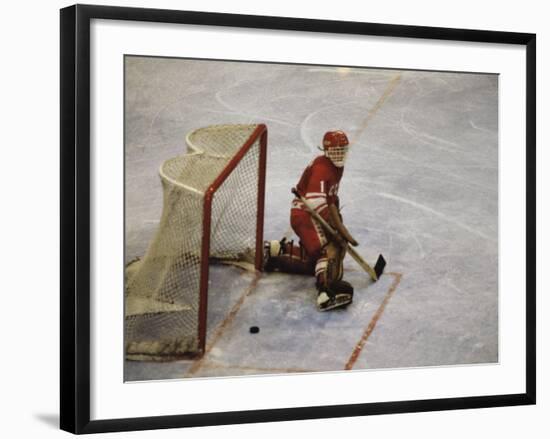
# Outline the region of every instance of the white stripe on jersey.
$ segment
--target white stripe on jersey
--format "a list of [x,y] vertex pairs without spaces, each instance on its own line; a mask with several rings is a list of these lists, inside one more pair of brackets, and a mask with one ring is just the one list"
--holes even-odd
[[306,196],[306,198],[309,203],[309,204],[313,209],[317,210],[317,208],[328,203],[325,196],[314,197],[310,197]]
[[310,198],[321,197],[326,197],[326,194],[323,192],[318,192],[320,193],[314,192],[307,192],[305,196],[306,199]]
[[[318,213],[322,212],[329,207],[324,197],[320,197],[318,198],[308,199],[310,206]],[[303,210],[307,210],[307,209],[301,200],[296,198],[292,200],[291,207]]]

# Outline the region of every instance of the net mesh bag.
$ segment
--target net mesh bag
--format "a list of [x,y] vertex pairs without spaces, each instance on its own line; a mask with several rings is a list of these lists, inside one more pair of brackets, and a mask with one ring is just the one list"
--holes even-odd
[[[246,143],[256,131],[257,125],[218,125],[199,129],[189,134],[186,139],[188,150],[186,154],[165,161],[161,166],[160,174],[163,190],[163,208],[159,227],[144,256],[128,265],[125,274],[125,340],[126,358],[133,360],[167,360],[198,352],[203,348],[199,335],[199,312],[201,297],[201,267],[210,262],[233,262],[247,268],[254,268],[257,244],[258,199],[261,143],[259,135],[251,145]],[[205,219],[210,219],[210,243],[207,255],[203,257],[203,236],[205,232]],[[206,200],[209,192],[213,193],[211,203]]]

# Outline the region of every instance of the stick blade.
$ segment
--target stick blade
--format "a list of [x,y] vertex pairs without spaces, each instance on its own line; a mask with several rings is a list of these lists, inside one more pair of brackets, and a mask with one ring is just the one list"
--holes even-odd
[[377,278],[379,278],[383,272],[386,265],[386,261],[382,255],[380,254],[376,262],[374,269]]

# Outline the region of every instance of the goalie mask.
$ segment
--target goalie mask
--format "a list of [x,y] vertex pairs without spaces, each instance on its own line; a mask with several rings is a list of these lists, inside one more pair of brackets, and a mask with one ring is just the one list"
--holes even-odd
[[343,167],[344,165],[348,150],[349,141],[346,135],[343,131],[332,131],[326,132],[323,138],[323,147],[326,157],[329,158],[336,167]]

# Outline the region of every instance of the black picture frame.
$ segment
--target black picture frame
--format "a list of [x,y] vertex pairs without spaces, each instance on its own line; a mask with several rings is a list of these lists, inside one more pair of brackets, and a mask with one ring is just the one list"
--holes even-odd
[[[246,423],[413,412],[535,404],[536,398],[536,193],[536,34],[351,22],[167,10],[80,5],[76,5],[60,10],[60,60],[61,202],[61,276],[60,425],[63,430],[75,433],[89,433]],[[91,19],[119,20],[281,30],[427,39],[521,45],[526,48],[526,219],[526,355],[525,393],[501,395],[322,406],[216,413],[188,414],[121,419],[90,420],[90,409],[90,162],[90,23]]]

